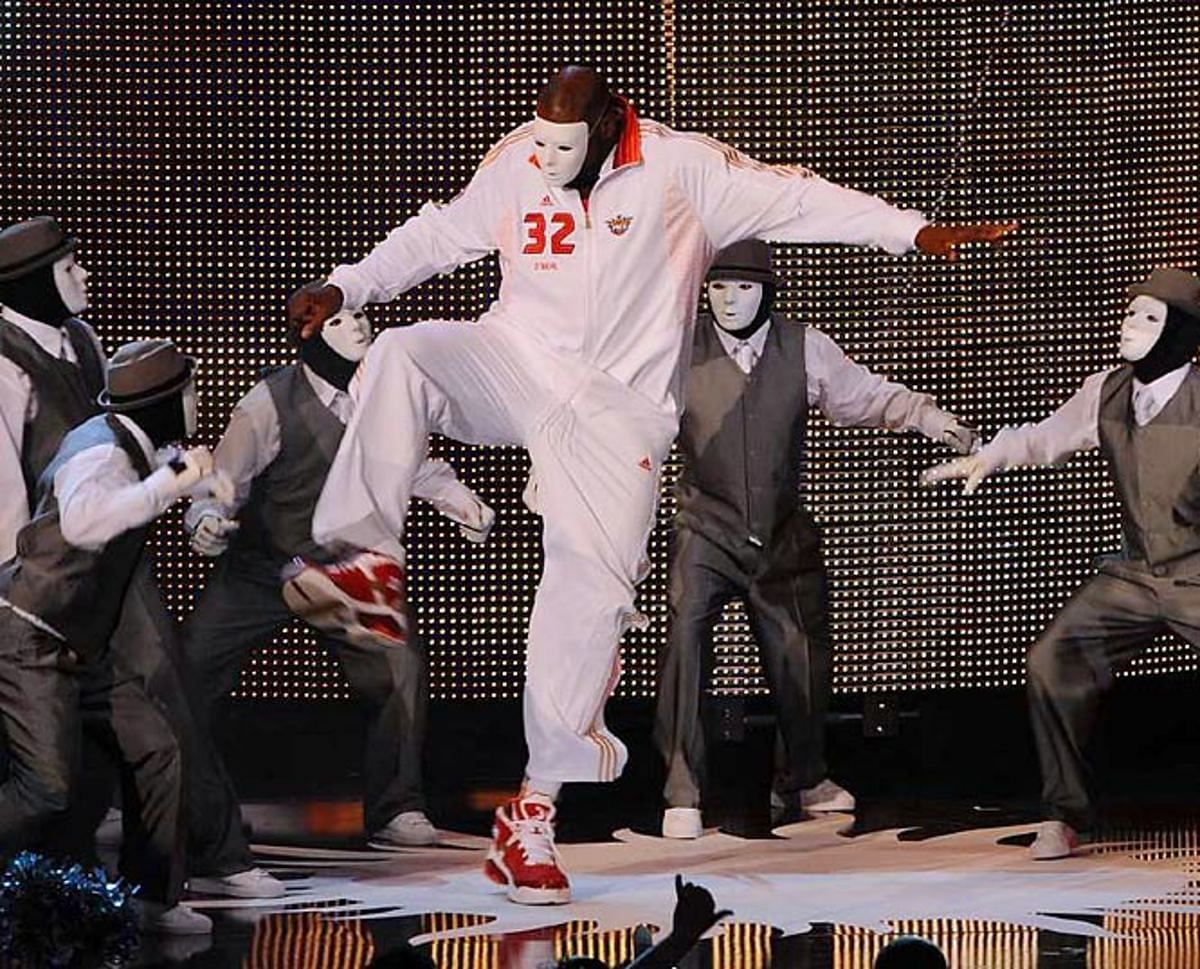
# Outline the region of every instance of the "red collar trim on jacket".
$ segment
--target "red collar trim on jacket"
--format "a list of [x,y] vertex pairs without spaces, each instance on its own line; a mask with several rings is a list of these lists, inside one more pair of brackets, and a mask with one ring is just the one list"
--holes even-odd
[[629,164],[640,164],[643,159],[641,148],[640,126],[638,116],[630,101],[622,95],[614,95],[624,110],[624,125],[620,141],[618,143],[614,160],[614,169]]

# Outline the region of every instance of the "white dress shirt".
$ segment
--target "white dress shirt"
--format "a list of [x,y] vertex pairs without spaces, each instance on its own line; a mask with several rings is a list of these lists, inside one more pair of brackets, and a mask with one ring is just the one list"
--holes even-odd
[[97,551],[114,538],[129,530],[148,524],[161,515],[179,495],[174,486],[175,473],[166,463],[171,451],[156,452],[150,439],[139,426],[126,416],[117,413],[117,418],[132,434],[141,448],[152,470],[150,476],[141,480],[125,450],[114,444],[97,445],[80,452],[64,463],[55,474],[54,486],[59,508],[60,526],[64,539],[72,546]]
[[[233,504],[223,504],[209,498],[192,502],[185,517],[185,527],[192,532],[204,515],[214,513],[232,519],[248,499],[254,481],[278,456],[281,446],[280,420],[270,390],[265,381],[259,381],[237,404],[231,414],[229,423],[214,452],[214,465],[229,475],[234,485],[235,498]],[[474,493],[459,481],[450,465],[443,461],[428,458],[419,470],[413,485],[413,495],[429,502],[440,512],[455,521],[476,528],[482,527],[482,507]],[[322,378],[305,363],[301,368],[321,403],[344,425],[352,416],[354,404],[352,397]]]
[[[37,396],[30,377],[18,366],[6,357],[0,356],[0,561],[6,561],[15,554],[16,535],[29,519],[28,500],[21,464],[25,425],[37,415]],[[74,348],[62,329],[31,319],[7,307],[0,306],[0,316],[21,329],[51,356],[77,364]],[[89,327],[90,333],[102,361],[105,355],[99,341]]]
[[[1103,384],[1114,368],[1088,376],[1077,392],[1052,414],[1040,422],[1004,428],[978,453],[995,471],[1007,467],[1054,464],[1064,461],[1076,452],[1099,447],[1099,408]],[[1132,400],[1135,422],[1141,427],[1157,416],[1180,388],[1193,364],[1188,363],[1146,384],[1134,378]]]
[[[885,427],[891,430],[916,430],[932,439],[940,441],[954,417],[939,408],[931,396],[914,392],[873,372],[848,357],[831,337],[808,325],[805,329],[806,392],[809,405],[818,407],[831,422],[839,426]],[[743,372],[749,374],[762,355],[772,322],[768,321],[746,340],[740,340],[712,322],[722,346]]]

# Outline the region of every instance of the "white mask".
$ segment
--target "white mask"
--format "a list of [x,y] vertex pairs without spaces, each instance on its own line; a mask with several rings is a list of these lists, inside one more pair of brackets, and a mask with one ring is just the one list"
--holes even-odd
[[370,324],[363,310],[351,311],[343,311],[326,320],[320,333],[329,347],[345,359],[357,362],[365,356],[372,341],[372,333]]
[[586,159],[591,128],[585,121],[570,123],[556,123],[536,115],[533,124],[534,151],[538,164],[547,183],[556,188],[564,186],[573,180],[581,170]]
[[184,420],[184,433],[185,439],[190,439],[196,434],[198,427],[198,408],[195,381],[191,379],[183,389],[181,398]]
[[752,323],[760,308],[763,291],[763,283],[746,280],[730,279],[711,280],[707,285],[707,293],[710,306],[717,325],[728,331],[740,331]]
[[53,278],[60,298],[69,313],[77,315],[85,311],[89,305],[87,287],[87,281],[90,275],[84,267],[76,261],[72,252],[53,263]]
[[1130,302],[1122,322],[1119,351],[1121,357],[1130,362],[1138,361],[1147,356],[1158,340],[1165,327],[1168,307],[1166,303],[1154,297],[1146,295],[1137,295]]

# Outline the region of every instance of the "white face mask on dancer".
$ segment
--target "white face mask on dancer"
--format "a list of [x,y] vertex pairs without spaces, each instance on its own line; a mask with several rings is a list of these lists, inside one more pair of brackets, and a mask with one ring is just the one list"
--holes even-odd
[[707,284],[707,295],[715,322],[723,329],[734,332],[745,329],[753,322],[758,313],[763,294],[763,283],[733,279],[719,279],[711,281]]
[[1130,302],[1122,322],[1119,351],[1121,357],[1130,362],[1136,362],[1146,357],[1154,347],[1162,333],[1167,321],[1167,305],[1162,301],[1149,295],[1137,295]]
[[566,123],[553,122],[536,115],[533,124],[534,153],[541,171],[547,183],[552,187],[559,188],[568,184],[579,174],[586,160],[591,132],[595,126],[589,127],[585,121]]
[[343,311],[326,320],[320,334],[331,349],[343,358],[355,362],[360,361],[366,354],[372,341],[372,333],[370,323],[364,312],[360,310],[351,312]]
[[53,263],[53,278],[61,301],[70,314],[77,315],[85,311],[89,307],[87,287],[87,282],[90,274],[76,259],[72,252]]

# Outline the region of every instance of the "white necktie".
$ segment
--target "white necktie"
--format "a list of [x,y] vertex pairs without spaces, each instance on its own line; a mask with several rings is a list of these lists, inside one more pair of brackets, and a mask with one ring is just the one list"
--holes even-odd
[[753,347],[749,342],[741,341],[735,345],[734,352],[734,361],[744,374],[749,374],[752,370],[756,361],[756,355]]
[[348,394],[340,391],[335,393],[331,402],[330,411],[344,424],[348,424],[353,413],[353,402]]
[[1155,396],[1145,387],[1134,388],[1132,404],[1135,421],[1138,426],[1142,426],[1149,422],[1157,413]]

